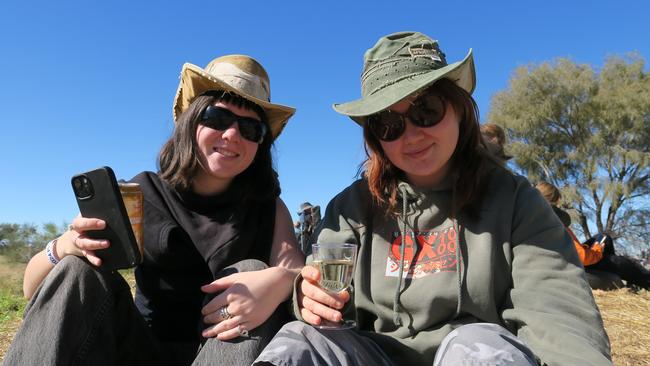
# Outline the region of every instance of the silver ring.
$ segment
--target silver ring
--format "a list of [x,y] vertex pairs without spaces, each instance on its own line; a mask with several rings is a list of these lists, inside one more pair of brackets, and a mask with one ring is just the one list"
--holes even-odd
[[241,325],[238,325],[237,328],[239,335],[240,336],[244,337],[248,337],[249,335],[249,334],[248,330],[244,329],[243,328]]
[[224,306],[220,308],[219,307],[218,313],[219,311],[219,315],[225,320],[230,318],[233,316],[228,312],[227,307],[228,306]]

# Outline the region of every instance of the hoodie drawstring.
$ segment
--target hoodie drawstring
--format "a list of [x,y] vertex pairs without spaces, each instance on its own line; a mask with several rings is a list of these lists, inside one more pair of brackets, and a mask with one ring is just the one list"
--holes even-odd
[[[400,307],[399,303],[402,284],[405,261],[405,249],[406,245],[405,240],[406,236],[407,216],[407,193],[405,185],[400,185],[402,201],[401,230],[401,237],[400,256],[397,287],[396,287],[393,306],[393,322],[395,326],[402,326],[403,324],[399,313]],[[453,216],[452,217],[454,230],[456,231],[456,262],[457,284],[457,305],[454,318],[458,317],[462,309],[463,293],[462,286],[464,265],[462,257],[461,234],[461,227]]]
[[404,267],[405,246],[406,226],[406,216],[407,204],[406,189],[404,185],[400,185],[402,195],[403,208],[401,217],[402,219],[401,238],[400,255],[400,259],[398,277],[398,281],[396,289],[394,298],[393,311],[393,319],[394,325],[398,326],[402,326],[402,322],[399,313],[399,299],[401,290],[403,273]]
[[457,289],[458,289],[457,296],[457,305],[456,312],[454,318],[456,318],[460,315],[462,302],[462,276],[463,264],[461,252],[461,228],[456,219],[453,219],[454,228],[456,232],[456,262],[457,282],[458,280]]

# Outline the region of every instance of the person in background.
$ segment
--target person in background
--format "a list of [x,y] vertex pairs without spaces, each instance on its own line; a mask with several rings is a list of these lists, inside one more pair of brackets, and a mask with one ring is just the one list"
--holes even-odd
[[508,155],[505,152],[506,136],[504,130],[499,126],[495,124],[489,123],[481,126],[480,130],[484,141],[488,149],[491,154],[505,165],[505,163],[513,157]]
[[650,272],[642,264],[630,257],[616,254],[612,238],[608,235],[601,233],[594,235],[581,244],[570,228],[571,222],[570,215],[558,207],[561,194],[558,188],[548,182],[539,182],[536,187],[550,204],[553,209],[565,226],[571,236],[578,254],[584,266],[587,279],[591,287],[595,289],[609,290],[627,286],[632,287],[634,286],[650,290]]
[[[383,37],[365,53],[361,81],[362,99],[334,106],[335,110],[362,126],[367,155],[362,176],[330,201],[314,236],[321,243],[352,243],[358,245],[358,256],[353,275],[353,292],[327,293],[318,284],[321,275],[316,267],[305,266],[297,280],[294,295],[294,314],[301,320],[285,325],[256,360],[256,365],[482,365],[612,365],[610,347],[600,314],[568,234],[538,191],[527,180],[490,159],[480,135],[477,106],[471,95],[476,83],[472,51],[461,61],[449,64],[437,41],[417,32],[399,32]],[[316,327],[324,321],[339,322],[347,314],[356,318],[358,329],[322,331]]]
[[583,266],[588,266],[596,263],[602,259],[604,251],[606,235],[604,235],[597,241],[593,238],[591,245],[581,243],[573,232],[570,227],[571,223],[571,219],[570,215],[559,207],[559,203],[561,198],[561,193],[557,187],[547,182],[541,182],[536,185],[536,187],[551,206],[553,210],[565,227],[571,238],[577,253]]
[[229,55],[213,59],[205,69],[188,63],[183,66],[173,108],[175,124],[173,134],[161,149],[158,160],[159,171],[139,173],[131,182],[139,183],[144,195],[144,260],[135,269],[136,286],[134,303],[129,286],[118,272],[102,271],[102,262],[96,251],[111,246],[107,240],[89,238],[88,232],[105,228],[103,220],[87,217],[75,217],[69,230],[30,260],[24,275],[24,295],[31,299],[25,311],[24,320],[4,360],[4,365],[249,365],[288,317],[281,304],[290,297],[293,281],[305,261],[293,235],[290,213],[279,197],[280,185],[272,165],[271,146],[294,112],[293,108],[271,103],[269,78],[263,67],[250,56]]
[[298,242],[303,253],[307,253],[310,249],[310,239],[321,218],[320,213],[320,206],[314,206],[308,202],[303,202],[300,206],[298,213],[299,219],[294,225],[298,230]]

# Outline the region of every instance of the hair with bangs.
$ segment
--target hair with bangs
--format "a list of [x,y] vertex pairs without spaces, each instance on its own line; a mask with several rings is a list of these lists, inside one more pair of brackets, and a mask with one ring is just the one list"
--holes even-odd
[[[452,193],[452,208],[451,217],[455,217],[462,212],[477,218],[488,169],[487,165],[488,161],[486,149],[480,133],[478,108],[472,96],[449,79],[441,79],[431,86],[425,92],[434,90],[450,102],[460,119],[458,143],[451,157]],[[382,148],[380,142],[370,131],[364,122],[364,134],[367,158],[362,166],[364,176],[367,180],[374,203],[383,208],[390,214],[397,214],[399,209],[397,200],[399,180],[406,180],[405,174],[389,160]]]
[[[263,123],[267,124],[266,116],[262,108],[250,101],[232,93],[221,91],[208,91],[194,99],[188,109],[179,116],[172,135],[162,147],[158,157],[159,175],[177,190],[186,191],[191,189],[193,180],[199,169],[203,169],[199,160],[199,153],[196,138],[196,133],[202,114],[208,106],[220,101],[256,112]],[[259,146],[254,160],[248,168],[234,178],[232,183],[244,187],[245,198],[265,199],[279,195],[280,190],[276,172],[273,168],[271,149],[273,141],[271,130],[269,127],[263,141]]]

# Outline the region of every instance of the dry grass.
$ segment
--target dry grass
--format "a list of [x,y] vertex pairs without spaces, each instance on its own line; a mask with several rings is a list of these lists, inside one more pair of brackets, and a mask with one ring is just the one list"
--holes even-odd
[[618,366],[639,365],[650,365],[650,291],[642,291],[635,293],[627,289],[621,289],[613,291],[594,290],[595,299],[601,311],[607,333],[610,339],[614,364]]
[[22,313],[26,302],[22,295],[22,280],[25,264],[10,263],[4,256],[0,256],[0,360],[3,359],[11,341],[20,324]]
[[16,333],[20,324],[20,318],[15,318],[10,321],[4,323],[0,329],[0,360],[4,360],[4,356],[8,349],[14,334]]
[[[605,291],[595,290],[594,294],[604,320],[605,326],[611,342],[614,365],[619,366],[650,366],[650,291],[642,291],[635,293],[627,289],[622,289],[614,291]],[[0,256],[0,360],[2,360],[15,333],[20,323],[20,319],[25,302],[22,298],[22,275],[25,265],[7,263],[4,257]],[[122,274],[133,287],[134,279],[131,272],[126,271]]]

